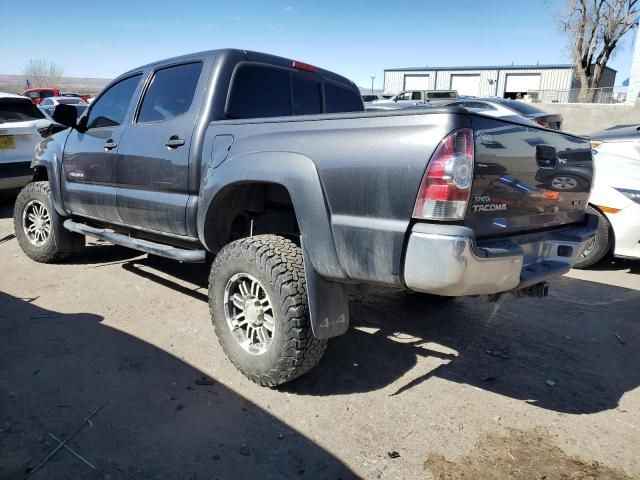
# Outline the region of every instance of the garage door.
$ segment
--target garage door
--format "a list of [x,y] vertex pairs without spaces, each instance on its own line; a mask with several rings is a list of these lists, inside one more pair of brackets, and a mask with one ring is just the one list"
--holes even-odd
[[457,91],[459,95],[475,96],[479,96],[480,92],[480,75],[460,75],[452,74],[451,77],[451,89]]
[[525,93],[531,91],[540,90],[540,81],[541,79],[540,74],[507,74],[506,81],[505,92],[518,92]]
[[429,90],[429,74],[423,75],[405,75],[404,80],[404,86],[403,90]]

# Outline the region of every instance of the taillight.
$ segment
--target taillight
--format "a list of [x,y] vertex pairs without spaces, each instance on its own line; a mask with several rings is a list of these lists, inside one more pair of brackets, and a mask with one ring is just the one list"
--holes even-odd
[[534,119],[535,122],[545,128],[548,128],[548,122],[544,121],[545,120]]
[[428,166],[420,186],[413,213],[414,218],[430,220],[460,220],[464,218],[465,212],[470,195],[473,178],[474,158],[473,129],[465,128],[453,132],[444,139],[437,148]]

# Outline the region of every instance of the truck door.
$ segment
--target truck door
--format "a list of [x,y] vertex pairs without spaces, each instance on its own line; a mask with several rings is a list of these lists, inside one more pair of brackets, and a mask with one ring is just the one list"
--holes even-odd
[[75,214],[112,221],[120,221],[116,206],[116,165],[118,154],[118,145],[131,104],[142,75],[137,74],[119,81],[111,86],[92,103],[86,118],[86,131],[72,130],[66,142],[63,156],[61,185],[63,201],[67,209]]
[[137,112],[132,122],[124,131],[120,142],[116,173],[118,187],[117,204],[119,215],[126,224],[155,231],[186,236],[186,208],[189,195],[189,156],[192,136],[197,119],[200,103],[193,99],[202,97],[205,81],[200,81],[203,65],[200,61],[159,67],[152,73]]

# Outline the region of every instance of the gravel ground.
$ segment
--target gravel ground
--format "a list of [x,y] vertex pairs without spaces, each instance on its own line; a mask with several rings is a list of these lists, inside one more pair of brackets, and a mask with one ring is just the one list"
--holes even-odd
[[[279,389],[263,389],[242,378],[225,358],[213,334],[206,305],[207,266],[178,264],[103,243],[92,242],[85,252],[60,265],[40,265],[23,256],[13,235],[11,196],[0,201],[0,479],[75,479],[241,479],[245,478],[522,479],[640,479],[640,262],[611,261],[592,271],[575,271],[551,283],[551,296],[544,300],[507,298],[495,305],[477,297],[440,303],[393,291],[379,291],[351,298],[351,330],[330,342],[323,361],[306,376]],[[59,442],[77,430],[91,413],[102,407],[66,445],[94,467],[62,448],[34,473]]]

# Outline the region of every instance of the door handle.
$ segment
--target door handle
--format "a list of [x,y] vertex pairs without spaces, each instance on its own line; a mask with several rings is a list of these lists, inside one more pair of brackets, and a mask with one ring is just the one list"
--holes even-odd
[[185,140],[181,139],[176,135],[172,135],[165,143],[166,146],[171,149],[173,148],[174,149],[178,147],[182,146],[185,144]]
[[117,143],[112,140],[113,139],[108,139],[103,145],[105,150],[111,150],[117,147]]

